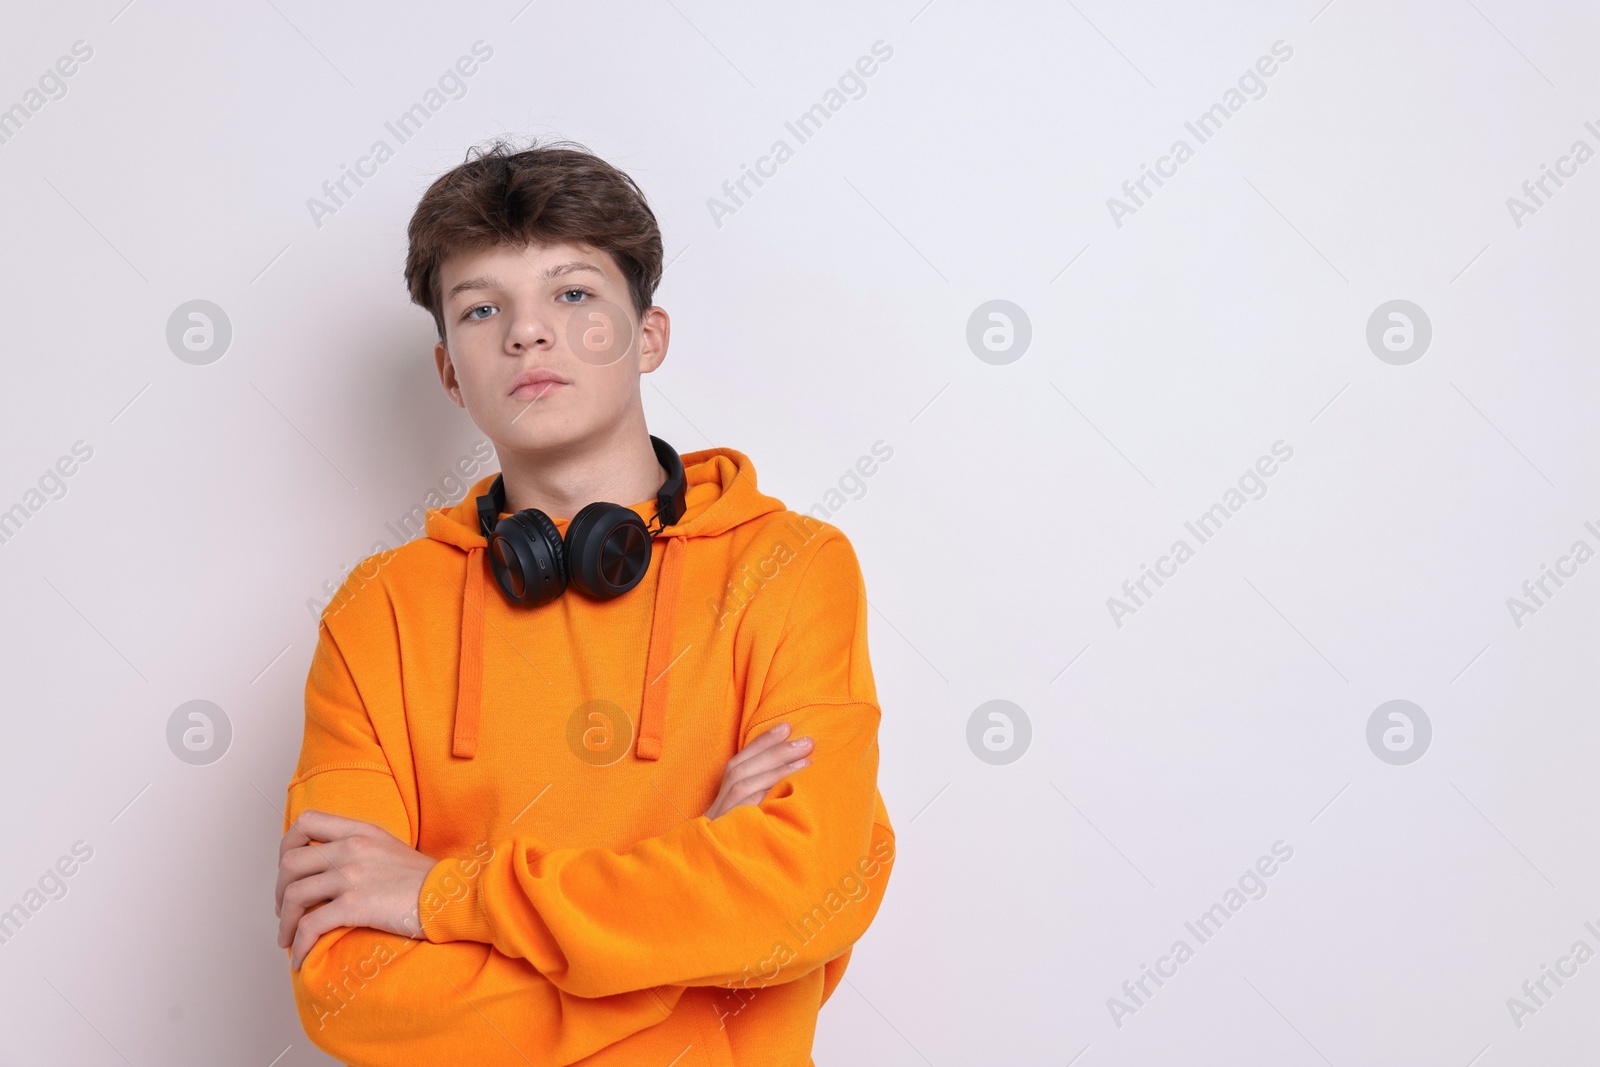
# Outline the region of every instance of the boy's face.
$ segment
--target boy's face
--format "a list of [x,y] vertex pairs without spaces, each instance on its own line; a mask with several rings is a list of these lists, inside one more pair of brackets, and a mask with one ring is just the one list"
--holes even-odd
[[613,427],[639,405],[639,376],[658,367],[666,355],[670,323],[664,310],[651,306],[641,320],[634,315],[626,281],[609,254],[584,245],[564,244],[496,247],[455,253],[441,264],[440,281],[446,337],[434,350],[444,390],[501,451],[535,452],[584,441]]

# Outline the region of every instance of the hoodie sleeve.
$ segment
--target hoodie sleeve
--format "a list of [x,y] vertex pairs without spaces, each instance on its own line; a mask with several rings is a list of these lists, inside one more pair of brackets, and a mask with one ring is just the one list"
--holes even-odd
[[[559,989],[526,960],[508,957],[489,945],[464,941],[438,945],[364,927],[340,927],[321,936],[291,979],[294,998],[306,1034],[317,1047],[342,1062],[372,1067],[456,1062],[468,1049],[475,1067],[567,1065],[666,1018],[682,995],[683,989],[642,990],[620,996],[586,1000]],[[284,830],[308,807],[374,823],[415,847],[417,840],[400,790],[348,666],[326,625],[322,626],[307,685],[304,740],[296,772],[288,788]],[[442,886],[450,894],[476,869],[476,857],[441,859],[439,866],[457,875]]]
[[[778,721],[791,723],[794,737],[814,737],[813,763],[776,784],[759,806],[743,805],[712,821],[703,815],[621,852],[593,847],[551,849],[532,835],[502,841],[465,892],[424,916],[424,934],[436,943],[483,942],[509,957],[527,961],[561,990],[585,997],[604,997],[661,985],[762,985],[792,981],[848,951],[875,917],[894,857],[894,835],[876,785],[879,712],[867,654],[866,602],[856,558],[844,536],[827,526],[828,534],[809,561],[798,555],[792,565],[800,570],[788,603],[753,639],[754,711],[742,731],[741,746]],[[436,866],[423,890],[441,893],[449,872]]]

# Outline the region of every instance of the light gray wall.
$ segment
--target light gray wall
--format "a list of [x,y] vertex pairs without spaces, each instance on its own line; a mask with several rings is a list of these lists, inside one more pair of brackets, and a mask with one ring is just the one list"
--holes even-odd
[[[659,212],[671,266],[657,297],[675,321],[671,358],[644,388],[651,429],[686,450],[728,444],[752,456],[766,490],[809,510],[880,440],[894,453],[832,517],[858,547],[872,606],[871,650],[884,710],[881,784],[899,839],[888,898],[819,1026],[818,1064],[1540,1064],[1571,1061],[1594,1042],[1600,960],[1531,1001],[1521,988],[1581,941],[1600,951],[1595,647],[1600,560],[1532,599],[1521,591],[1580,542],[1600,550],[1593,317],[1598,160],[1533,199],[1521,190],[1582,143],[1600,150],[1596,9],[1576,2],[1035,3],[737,4],[244,4],[110,0],[17,8],[0,38],[0,107],[18,102],[80,40],[93,52],[0,148],[6,356],[0,407],[0,505],[29,511],[0,550],[5,697],[0,909],[19,902],[77,841],[93,854],[0,950],[6,1061],[104,1064],[324,1064],[295,1018],[271,903],[282,794],[298,748],[315,600],[480,439],[433,381],[431,323],[401,284],[405,224],[422,188],[474,143],[502,131],[574,137],[632,173]],[[232,731],[222,759],[191,766],[169,748],[169,720],[196,699],[220,707]],[[479,40],[494,52],[403,146],[385,128]],[[232,334],[219,359],[185,363],[167,339],[194,299],[220,307]],[[879,43],[892,51],[804,144],[787,127]],[[1187,928],[1278,844],[1291,852],[1204,944]],[[332,215],[307,202],[381,138],[397,151]],[[1279,43],[1285,53],[1205,143],[1186,128]],[[725,212],[710,202],[782,138],[794,154]],[[1137,1003],[1122,990],[1181,939],[1194,953]],[[1368,337],[1394,300],[1407,301],[1413,345],[1395,353]],[[1183,139],[1193,154],[1136,202],[1121,189]],[[1183,539],[1194,553],[1134,602],[1121,589]],[[1391,700],[1411,701],[1412,746],[1396,755],[1381,742]],[[76,445],[91,454],[49,499],[27,494]],[[1010,301],[1011,349],[982,347],[992,300]],[[1275,443],[1293,454],[1249,493],[1227,496]],[[1184,526],[1213,504],[1238,506],[1205,544]]]

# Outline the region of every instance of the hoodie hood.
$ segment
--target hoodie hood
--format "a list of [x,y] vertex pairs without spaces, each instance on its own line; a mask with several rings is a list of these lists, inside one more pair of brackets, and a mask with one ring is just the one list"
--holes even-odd
[[[782,502],[757,490],[755,467],[743,453],[730,448],[714,448],[681,454],[687,482],[685,513],[678,523],[664,527],[654,540],[650,567],[659,569],[652,612],[635,754],[641,759],[659,760],[664,742],[664,719],[677,614],[680,606],[683,563],[691,540],[719,536],[750,520],[785,509]],[[428,510],[425,531],[427,538],[460,549],[464,567],[462,591],[464,600],[458,660],[458,679],[452,750],[455,757],[473,759],[477,752],[483,676],[484,598],[494,583],[487,557],[487,542],[479,528],[476,502],[498,476],[492,473],[474,484],[463,499],[451,507]],[[649,525],[657,515],[654,497],[628,506]],[[571,519],[551,517],[564,536]],[[637,587],[623,597],[639,595]],[[582,596],[574,590],[563,595]]]

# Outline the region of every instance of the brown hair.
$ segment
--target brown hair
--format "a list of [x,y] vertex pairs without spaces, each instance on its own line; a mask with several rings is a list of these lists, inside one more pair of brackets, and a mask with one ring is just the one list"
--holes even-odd
[[408,225],[409,246],[404,275],[412,301],[432,313],[441,341],[446,337],[439,274],[444,259],[458,251],[505,245],[569,242],[586,244],[609,254],[627,282],[636,316],[649,308],[662,272],[663,247],[657,220],[634,179],[574,142],[562,141],[520,149],[502,138],[468,150],[465,161],[436,179],[424,193]]

